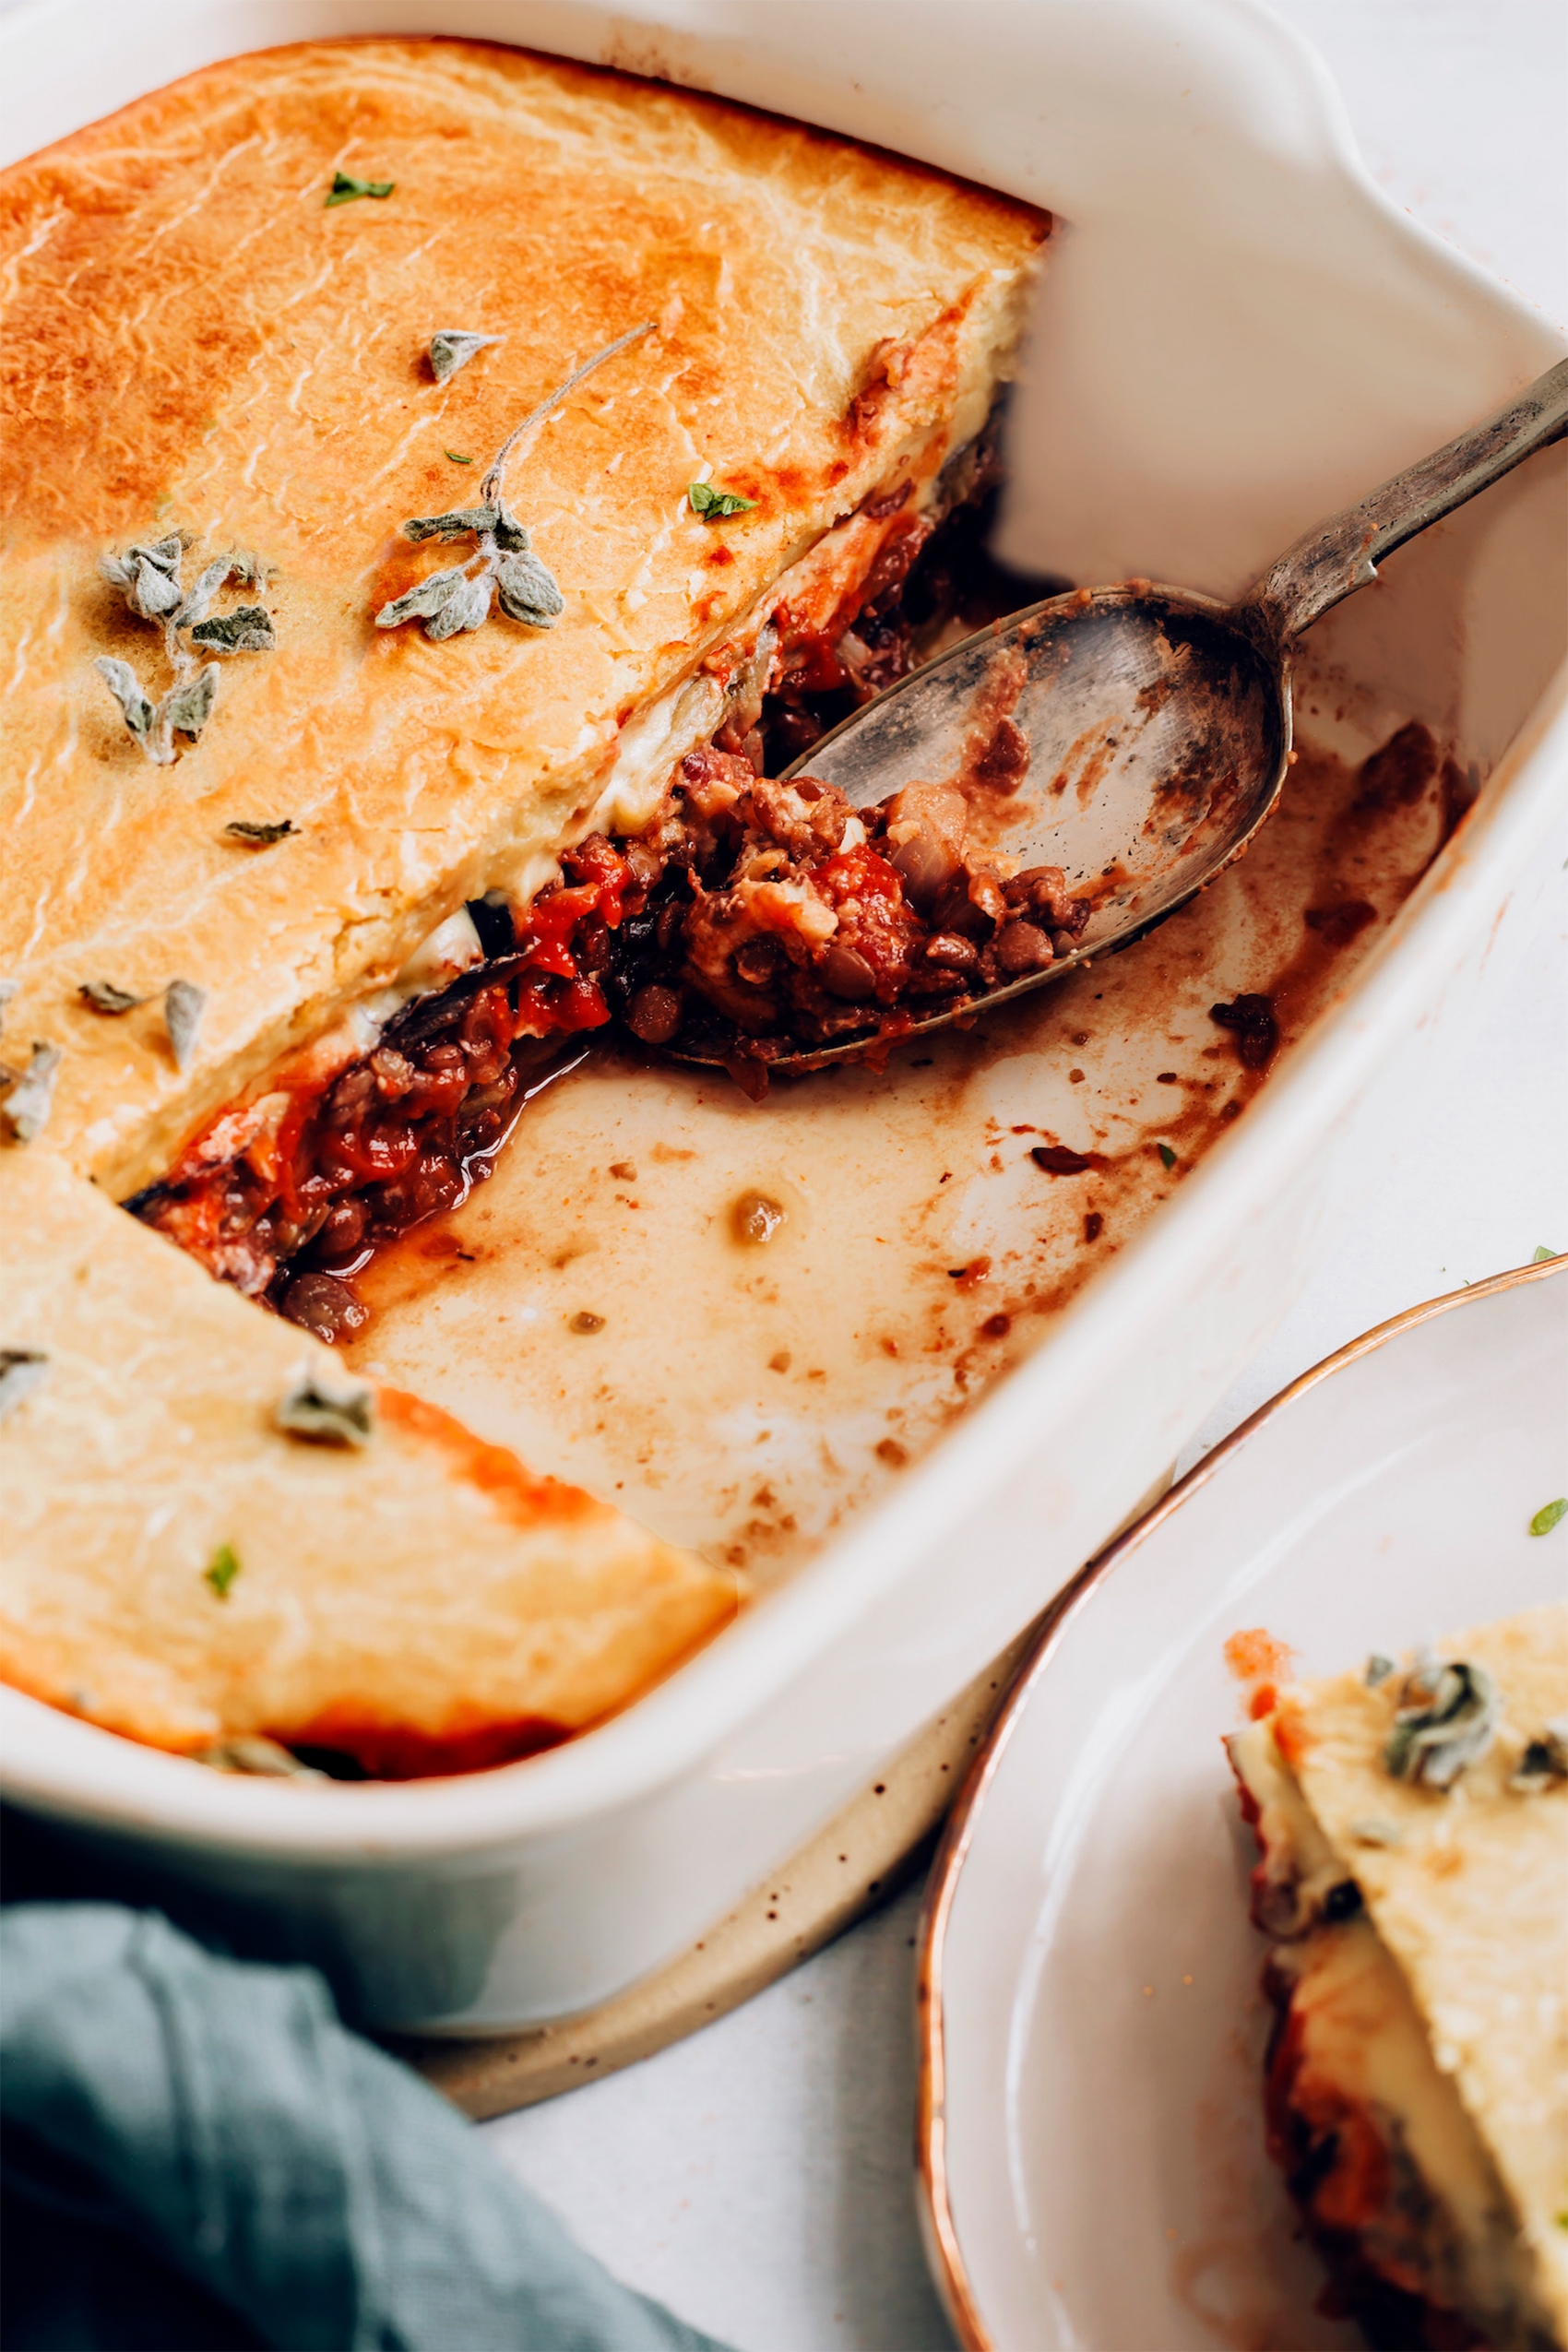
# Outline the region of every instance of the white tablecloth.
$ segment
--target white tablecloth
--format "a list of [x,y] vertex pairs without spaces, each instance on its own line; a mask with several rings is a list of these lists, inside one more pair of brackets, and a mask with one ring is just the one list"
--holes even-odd
[[[485,2128],[489,2143],[618,2275],[746,2352],[919,2352],[953,2342],[924,2270],[914,2216],[911,2169],[914,1890],[735,2014],[635,2069]],[[1568,1001],[1562,952],[1568,886],[1560,876],[1547,921],[1485,1005],[1481,1034],[1378,1172],[1360,1224],[1202,1432],[1210,1444],[1264,1399],[1330,1349],[1405,1306],[1528,1258],[1539,1243],[1568,1249]],[[1340,82],[1370,166],[1399,202],[1558,319],[1568,318],[1568,248],[1561,195],[1561,128],[1568,89],[1568,14],[1558,0],[1279,0],[1279,11],[1320,47]]]

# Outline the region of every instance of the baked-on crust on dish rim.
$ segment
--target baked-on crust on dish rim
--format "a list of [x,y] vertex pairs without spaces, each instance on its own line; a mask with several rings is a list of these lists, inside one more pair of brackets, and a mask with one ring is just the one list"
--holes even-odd
[[[622,1705],[732,1613],[737,1583],[401,1397],[351,1395],[310,1337],[208,1275],[113,1205],[157,1181],[232,1113],[226,1150],[279,1155],[279,1069],[315,1088],[360,1063],[396,1010],[434,996],[481,953],[479,903],[526,910],[575,843],[646,827],[683,754],[749,725],[780,634],[821,631],[920,542],[1007,374],[1048,222],[1029,208],[819,133],[658,85],[474,42],[380,39],[312,43],[223,63],[139,101],[0,176],[0,246],[6,254],[0,617],[9,683],[0,966],[7,984],[0,1201],[8,1253],[0,1380],[10,1532],[0,1614],[7,1679],[114,1730],[216,1760],[286,1769],[288,1746],[333,1748],[373,1775],[471,1768],[546,1745]],[[488,545],[511,592],[443,640],[386,618],[410,588]],[[502,525],[410,539],[408,519],[475,508],[505,436],[588,359],[632,338],[521,438],[504,475]],[[447,1054],[489,1070],[469,1022]]]
[[1270,2057],[1270,2140],[1313,2233],[1373,2341],[1445,2345],[1477,2340],[1543,2352],[1568,2340],[1568,1617],[1561,1604],[1461,1633],[1417,1657],[1285,1689],[1268,1713],[1229,1744],[1263,1856],[1253,1877],[1253,1918],[1273,1941],[1267,1980],[1280,2014]]

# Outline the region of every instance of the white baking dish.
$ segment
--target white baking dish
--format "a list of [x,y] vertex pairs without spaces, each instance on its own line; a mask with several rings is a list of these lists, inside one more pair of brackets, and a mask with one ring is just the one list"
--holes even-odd
[[[1567,755],[1559,465],[1554,452],[1390,564],[1384,583],[1323,624],[1311,647],[1329,724],[1356,753],[1420,715],[1488,780],[1467,824],[1308,1037],[1160,1211],[1051,1325],[1049,1337],[922,1461],[699,1657],[623,1716],[563,1751],[483,1776],[399,1787],[309,1788],[216,1776],[0,1692],[6,1780],[18,1801],[78,1823],[154,1884],[243,1916],[246,1939],[322,1960],[358,2011],[376,2020],[475,2032],[595,2003],[679,1949],[820,1823],[1028,1620],[1161,1471],[1300,1290],[1409,1088],[1438,1083],[1456,1029],[1474,1013],[1500,910],[1550,866]],[[1311,519],[1492,406],[1551,359],[1561,339],[1514,299],[1396,213],[1360,171],[1322,70],[1290,33],[1242,0],[976,0],[960,22],[937,0],[843,9],[837,0],[692,0],[606,12],[569,0],[168,0],[132,14],[94,0],[37,0],[0,29],[8,157],[24,153],[172,77],[236,51],[332,32],[434,30],[503,39],[680,79],[872,139],[1052,207],[1070,223],[1046,282],[1012,442],[1018,483],[1005,533],[1012,557],[1092,581],[1136,571],[1226,594]]]

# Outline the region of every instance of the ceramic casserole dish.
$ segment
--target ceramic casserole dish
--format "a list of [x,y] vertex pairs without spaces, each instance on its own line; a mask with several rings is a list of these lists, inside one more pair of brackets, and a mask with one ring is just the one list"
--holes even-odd
[[[380,1299],[364,1368],[413,1384],[486,1436],[617,1500],[660,1533],[747,1566],[756,1597],[734,1625],[623,1715],[550,1753],[489,1772],[408,1784],[303,1785],[214,1774],[0,1690],[6,1788],[159,1893],[260,1948],[316,1960],[357,2014],[379,2025],[473,2034],[588,2008],[675,1954],[825,1822],[1029,1621],[1164,1471],[1329,1248],[1410,1090],[1436,1084],[1497,974],[1496,943],[1523,939],[1531,893],[1563,853],[1562,451],[1550,451],[1390,562],[1379,584],[1314,630],[1301,669],[1296,789],[1243,867],[1127,955],[876,1071],[837,1071],[750,1107],[690,1076],[601,1065],[550,1093],[486,1194],[483,1265]],[[1556,332],[1387,205],[1357,161],[1334,91],[1310,51],[1248,0],[979,0],[962,31],[941,6],[690,0],[604,12],[576,0],[174,0],[132,20],[97,0],[35,0],[0,26],[9,161],[212,60],[313,37],[431,31],[528,46],[703,89],[879,145],[1049,208],[1060,220],[1011,414],[1002,551],[1016,565],[1085,583],[1144,575],[1229,597],[1300,530],[1502,401],[1558,353]],[[725,1205],[765,1173],[791,1213],[765,1279],[724,1253]],[[555,1341],[565,1265],[627,1303],[609,1357]],[[1209,1007],[1265,987],[1280,1008],[1278,1050],[1265,1074]],[[540,1323],[538,1346],[502,1353],[482,1339],[503,1310]],[[557,1204],[525,1230],[517,1186]],[[605,1168],[646,1196],[612,1205]]]

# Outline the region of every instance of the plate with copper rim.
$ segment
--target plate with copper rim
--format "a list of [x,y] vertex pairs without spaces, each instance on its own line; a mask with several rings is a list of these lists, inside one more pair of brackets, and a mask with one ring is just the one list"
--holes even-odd
[[1246,1916],[1253,1839],[1242,1826],[1221,1740],[1245,1717],[1250,1692],[1226,1660],[1231,1636],[1265,1631],[1303,1675],[1324,1673],[1562,1597],[1568,1573],[1568,1519],[1543,1538],[1530,1534],[1531,1517],[1568,1486],[1561,1408],[1568,1362],[1568,1258],[1515,1271],[1411,1310],[1331,1356],[1253,1415],[1082,1572],[1042,1627],[952,1816],[926,1897],[919,1987],[921,2071],[917,2152],[927,2251],[966,2352],[1212,2352],[1215,2346],[1322,2352],[1363,2339],[1321,2307],[1324,2280],[1265,2151],[1261,2091],[1270,2014],[1260,1986],[1264,1946]]

